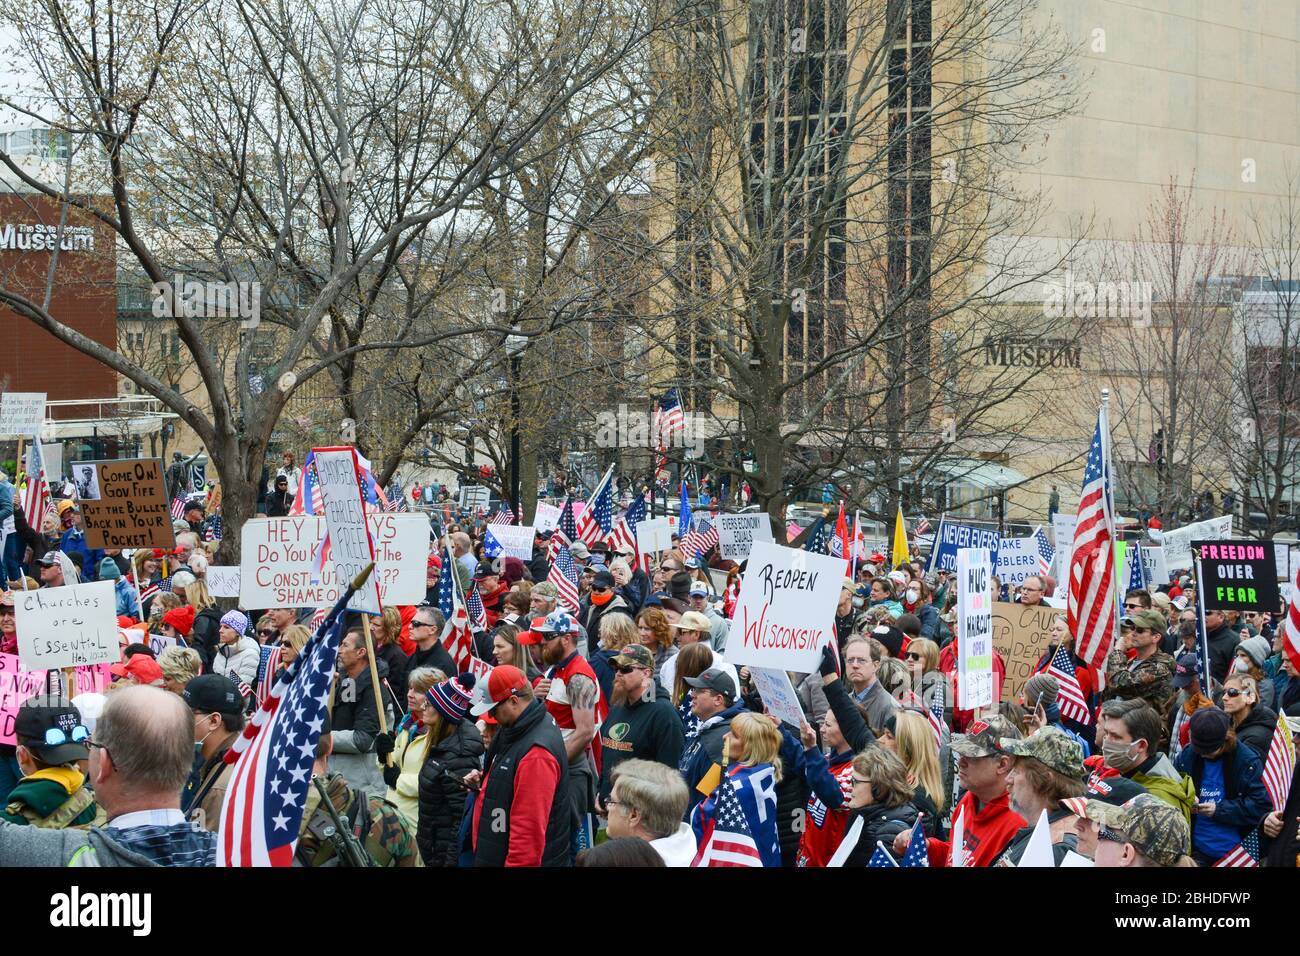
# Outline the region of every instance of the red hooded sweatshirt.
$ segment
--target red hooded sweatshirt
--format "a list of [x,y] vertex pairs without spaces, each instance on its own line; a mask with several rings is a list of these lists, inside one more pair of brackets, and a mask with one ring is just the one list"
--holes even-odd
[[[1011,841],[1019,830],[1027,825],[1025,820],[1009,808],[1009,796],[1005,793],[977,809],[975,796],[969,791],[964,794],[952,813],[951,821],[955,822],[959,812],[964,815],[963,827],[967,867],[989,867]],[[945,867],[949,865],[950,842],[929,837],[927,844],[930,867]]]

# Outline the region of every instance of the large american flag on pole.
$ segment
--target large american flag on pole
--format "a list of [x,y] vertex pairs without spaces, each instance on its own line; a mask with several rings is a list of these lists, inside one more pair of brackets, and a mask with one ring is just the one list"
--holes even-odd
[[612,529],[614,500],[612,479],[614,467],[611,463],[576,524],[576,535],[589,545],[604,541]]
[[441,641],[456,665],[458,673],[467,670],[473,655],[473,644],[468,613],[455,578],[453,562],[456,560],[449,549],[444,549],[442,556],[442,565],[438,585],[439,607],[445,618],[445,625],[441,636]]
[[672,436],[677,432],[685,432],[684,412],[676,388],[670,388],[657,403],[653,425],[653,430],[657,438],[656,444],[657,448],[655,478],[657,482],[667,476],[667,457],[665,453],[672,441]]
[[762,859],[745,818],[743,809],[730,779],[724,779],[715,793],[715,799],[700,805],[693,826],[696,831],[698,850],[690,865],[694,867],[762,867]]
[[1056,679],[1059,687],[1058,706],[1063,717],[1086,726],[1092,724],[1092,715],[1077,678],[1071,655],[1064,645],[1059,645],[1045,672]]
[[33,436],[32,443],[27,452],[27,479],[23,494],[22,505],[24,516],[29,526],[39,532],[46,513],[51,507],[44,457],[39,438]]
[[1265,761],[1263,776],[1263,781],[1271,799],[1275,811],[1281,812],[1285,806],[1295,766],[1295,748],[1286,715],[1279,715],[1277,725]]
[[343,611],[350,589],[333,613],[333,621],[313,635],[271,691],[223,759],[234,765],[226,792],[218,828],[217,861],[219,866],[291,866],[318,742],[321,733],[345,619]]
[[1284,633],[1283,650],[1291,662],[1293,667],[1300,671],[1300,570],[1298,570],[1293,586],[1284,624]]
[[1088,453],[1070,560],[1067,617],[1069,631],[1075,635],[1079,657],[1096,668],[1103,668],[1112,642],[1116,624],[1116,590],[1114,548],[1115,539],[1111,500],[1108,420],[1103,404]]
[[619,518],[609,536],[609,544],[616,554],[623,546],[633,550],[633,568],[643,561],[637,544],[636,529],[640,522],[645,519],[647,512],[646,496],[640,495],[632,500],[624,514]]

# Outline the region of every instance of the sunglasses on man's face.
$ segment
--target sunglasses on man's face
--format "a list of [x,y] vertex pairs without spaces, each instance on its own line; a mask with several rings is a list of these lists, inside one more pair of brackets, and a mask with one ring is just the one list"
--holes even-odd
[[641,668],[634,665],[624,665],[616,668],[617,673],[626,676]]

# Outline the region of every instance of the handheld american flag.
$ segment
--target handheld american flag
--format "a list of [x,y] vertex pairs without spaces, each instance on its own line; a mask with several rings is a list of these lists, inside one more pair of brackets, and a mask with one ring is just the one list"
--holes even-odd
[[1050,570],[1055,553],[1043,528],[1039,526],[1035,531],[1033,535],[1037,551],[1037,570],[1040,575],[1046,575]]
[[186,500],[183,495],[179,494],[172,499],[170,514],[173,521],[179,520],[183,518],[185,508]]
[[611,530],[613,521],[613,486],[612,479],[614,467],[611,463],[577,522],[576,527],[577,536],[590,545],[604,540]]
[[562,544],[571,544],[578,539],[578,534],[575,520],[573,514],[572,497],[568,496],[565,500],[553,539],[554,547],[554,539],[562,536]]
[[1092,715],[1088,702],[1084,697],[1070,653],[1064,645],[1059,645],[1045,672],[1056,678],[1059,687],[1058,704],[1062,716],[1085,726],[1092,724]]
[[456,560],[448,549],[444,551],[442,572],[439,579],[439,604],[445,618],[441,641],[456,665],[458,672],[467,671],[473,654],[473,643],[470,627],[470,619],[458,583],[455,578],[452,562]]
[[1104,668],[1117,623],[1114,541],[1109,458],[1109,429],[1106,408],[1103,404],[1088,453],[1069,566],[1067,621],[1070,632],[1075,635],[1079,657],[1096,668]]
[[292,863],[317,744],[322,730],[345,619],[344,609],[359,584],[373,571],[373,564],[349,586],[323,623],[278,681],[223,759],[234,765],[221,809],[217,859],[219,866],[288,866]]
[[1249,832],[1236,847],[1212,865],[1216,868],[1257,868],[1261,852],[1258,828]]
[[1285,806],[1295,767],[1295,748],[1286,715],[1279,715],[1277,725],[1265,760],[1263,781],[1271,799],[1274,811],[1281,812]]
[[645,495],[641,495],[632,500],[624,513],[618,520],[609,537],[610,546],[616,553],[623,548],[631,549],[633,553],[632,567],[636,567],[640,560],[640,555],[636,537],[636,527],[645,519],[647,511]]
[[562,541],[557,544],[553,541],[554,553],[548,574],[547,580],[556,586],[558,593],[558,601],[572,613],[577,613],[579,606],[579,595],[577,571],[568,548]]
[[51,506],[44,456],[39,439],[34,437],[27,454],[27,479],[22,498],[22,510],[29,527],[40,532],[45,515]]
[[503,502],[500,507],[497,513],[490,519],[489,524],[502,524],[511,525],[515,524],[515,516],[513,511],[507,503]]
[[471,628],[475,631],[485,631],[488,626],[486,610],[476,584],[472,584],[466,598],[466,610]]
[[923,820],[918,818],[912,830],[907,849],[900,863],[902,868],[928,867],[927,843],[923,828]]

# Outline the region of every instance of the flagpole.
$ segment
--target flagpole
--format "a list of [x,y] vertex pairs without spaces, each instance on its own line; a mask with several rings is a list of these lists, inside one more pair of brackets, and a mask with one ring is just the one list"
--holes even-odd
[[[1104,509],[1107,528],[1112,545],[1118,540],[1115,524],[1111,462],[1111,440],[1109,424],[1109,412],[1110,390],[1104,387],[1101,391],[1101,406],[1100,410],[1101,428]],[[1116,580],[1116,611],[1112,621],[1111,648],[1118,647],[1119,623],[1123,609],[1123,594]]]

